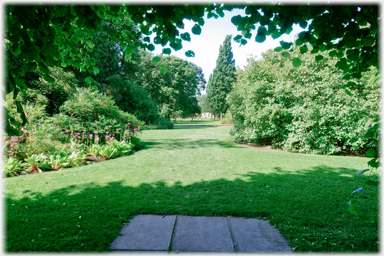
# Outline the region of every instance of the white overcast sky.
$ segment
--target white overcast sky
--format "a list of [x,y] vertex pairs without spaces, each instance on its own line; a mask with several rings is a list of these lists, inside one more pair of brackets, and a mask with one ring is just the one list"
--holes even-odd
[[[225,11],[225,17],[216,19],[213,18],[207,19],[205,15],[205,23],[202,27],[202,31],[200,35],[195,35],[191,33],[191,28],[195,23],[188,20],[184,20],[185,30],[180,30],[180,34],[187,31],[191,36],[191,42],[183,41],[183,49],[176,52],[172,49],[172,55],[176,56],[194,63],[202,68],[205,78],[208,82],[209,77],[216,65],[216,61],[218,57],[220,44],[222,45],[226,35],[232,35],[232,38],[241,33],[237,29],[231,22],[231,17],[238,15],[245,16],[243,10],[234,10],[231,12]],[[277,39],[273,40],[269,35],[264,43],[259,43],[255,42],[255,30],[253,33],[254,35],[249,39],[247,44],[240,47],[240,44],[235,42],[232,39],[232,49],[234,56],[236,67],[240,67],[242,69],[246,66],[248,57],[252,55],[260,58],[262,53],[269,49],[272,49],[281,45],[278,43],[282,40],[287,42],[291,42],[294,35],[304,30],[296,24],[290,35],[284,35]],[[162,45],[155,45],[155,49],[152,53],[160,55],[162,51]],[[195,57],[186,57],[184,52],[191,50],[195,53]],[[152,35],[152,43],[154,35]]]

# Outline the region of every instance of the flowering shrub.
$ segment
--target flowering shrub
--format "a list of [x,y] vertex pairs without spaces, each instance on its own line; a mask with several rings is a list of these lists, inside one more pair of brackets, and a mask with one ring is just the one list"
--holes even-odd
[[78,93],[74,95],[60,108],[62,112],[49,117],[45,115],[39,119],[35,117],[30,120],[34,121],[23,128],[19,127],[21,135],[17,137],[4,137],[4,153],[7,157],[4,172],[5,176],[15,176],[25,173],[39,171],[58,170],[62,168],[78,166],[88,163],[86,160],[87,156],[102,157],[108,159],[131,154],[135,150],[141,149],[143,145],[137,137],[144,122],[139,121],[136,117],[117,108],[109,97],[90,89],[78,88]]

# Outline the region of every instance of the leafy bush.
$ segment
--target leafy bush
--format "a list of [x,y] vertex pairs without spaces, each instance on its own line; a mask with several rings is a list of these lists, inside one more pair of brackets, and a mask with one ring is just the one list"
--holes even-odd
[[[318,61],[309,53],[301,55],[302,65],[298,68],[294,68],[290,60],[282,57],[280,53],[275,53],[271,50],[264,54],[262,60],[258,61],[250,59],[248,65],[244,70],[238,72],[238,80],[228,98],[233,124],[231,132],[236,141],[245,141],[253,143],[271,143],[274,147],[308,153],[327,154],[334,154],[347,149],[357,150],[367,143],[366,138],[353,143],[351,139],[363,133],[365,128],[369,127],[375,118],[379,117],[379,84],[375,77],[376,70],[372,69],[359,80],[347,81],[340,79],[343,75],[335,66],[337,61],[330,59],[325,59]],[[348,83],[352,85],[348,91],[340,87]],[[299,55],[297,49],[290,55]]]
[[222,124],[232,124],[231,120],[228,118],[222,118],[221,123]]
[[148,125],[143,125],[141,129],[143,130],[147,130],[164,129],[173,129],[174,125],[174,123],[167,119],[158,119],[157,121],[153,123],[149,123]]
[[82,123],[91,123],[96,121],[100,121],[104,122],[104,125],[109,125],[118,124],[123,125],[129,122],[133,128],[143,124],[143,122],[139,121],[135,116],[128,113],[124,112],[118,108],[115,104],[114,100],[109,96],[108,96],[90,88],[77,88],[77,92],[67,101],[63,105],[60,109],[62,113],[71,117],[76,117]]
[[139,120],[143,121],[147,124],[152,123],[160,117],[158,109],[154,101],[153,100],[145,90],[145,89],[140,86],[136,85],[132,85],[132,99],[128,100],[131,102],[128,109],[127,108],[128,112],[134,114]]
[[24,160],[29,171],[37,171],[42,172],[42,170],[46,170],[50,168],[51,164],[49,162],[48,158],[42,153],[40,154],[35,154],[31,155],[27,154],[27,158],[24,159]]
[[13,157],[9,157],[4,163],[4,175],[8,177],[10,177],[19,176],[20,174],[27,173],[25,169],[24,168],[23,169],[24,165],[19,159]]
[[[102,156],[108,159],[130,154],[135,150],[141,149],[143,145],[137,136],[144,122],[138,120],[134,115],[124,112],[114,105],[114,101],[109,97],[88,88],[78,88],[78,92],[70,97],[61,108],[62,112],[49,117],[46,113],[43,102],[37,103],[35,108],[27,103],[25,111],[30,123],[23,127],[19,127],[21,136],[4,137],[3,150],[8,157],[6,163],[5,176],[13,176],[29,172],[41,172],[45,170],[56,170],[67,167],[79,166],[87,163],[86,158],[89,149],[89,155]],[[8,95],[6,103],[11,111],[16,112],[12,95]]]

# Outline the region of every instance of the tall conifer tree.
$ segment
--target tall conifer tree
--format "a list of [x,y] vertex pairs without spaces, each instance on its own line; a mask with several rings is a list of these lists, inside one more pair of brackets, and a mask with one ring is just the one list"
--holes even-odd
[[207,89],[207,93],[208,97],[212,110],[216,113],[220,113],[220,121],[222,118],[222,114],[225,113],[228,108],[228,105],[226,101],[226,97],[232,89],[232,85],[235,81],[235,62],[233,56],[231,45],[231,35],[227,35],[223,43],[219,49],[219,54],[218,58],[216,62],[216,66],[208,82]]

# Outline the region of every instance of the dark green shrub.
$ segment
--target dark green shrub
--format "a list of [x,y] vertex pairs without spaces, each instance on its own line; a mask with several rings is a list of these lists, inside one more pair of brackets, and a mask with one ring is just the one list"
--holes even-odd
[[[351,96],[341,87],[349,81],[339,79],[344,75],[335,67],[336,61],[331,59],[324,59],[317,62],[314,56],[309,53],[301,55],[302,65],[298,68],[293,67],[291,61],[272,51],[268,51],[260,61],[250,60],[248,65],[244,70],[238,72],[238,80],[228,98],[233,125],[231,132],[237,142],[244,141],[255,143],[270,143],[275,147],[287,150],[296,150],[307,153],[334,154],[349,149],[356,150],[363,147],[368,142],[364,138],[356,142],[351,142],[351,139],[364,133],[364,129],[370,126],[375,118],[379,117],[379,95],[378,82],[375,75],[377,71],[373,69],[365,74],[360,80],[355,80],[356,85],[348,89]],[[297,48],[291,55],[299,55]]]
[[156,122],[148,124],[149,125],[143,125],[141,128],[141,130],[148,130],[165,129],[173,129],[174,125],[174,123],[167,119],[157,119]]

